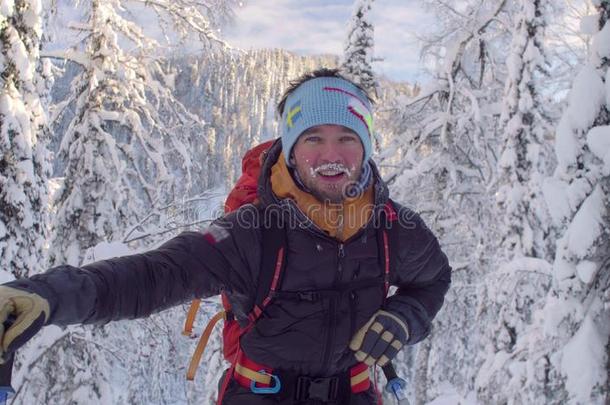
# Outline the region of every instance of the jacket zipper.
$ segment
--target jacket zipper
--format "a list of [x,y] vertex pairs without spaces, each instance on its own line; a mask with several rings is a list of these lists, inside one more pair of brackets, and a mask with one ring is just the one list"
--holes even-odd
[[333,296],[330,298],[329,319],[327,337],[325,352],[324,351],[323,367],[322,371],[325,372],[329,369],[331,347],[332,347],[331,343],[334,338],[334,330],[336,313],[336,302],[337,298]]
[[[333,295],[330,299],[330,303],[328,323],[328,327],[326,343],[323,361],[323,370],[327,370],[329,366],[330,358],[330,353],[332,345],[332,341],[334,340],[334,335],[336,323],[335,321],[336,313],[337,297]],[[335,285],[341,280],[341,276],[343,271],[343,265],[342,261],[345,256],[344,245],[343,243],[338,243],[338,258],[337,273],[335,279]]]
[[350,336],[352,336],[356,333],[355,329],[356,319],[357,297],[355,293],[351,290],[349,294],[350,296]]
[[343,265],[342,261],[345,256],[344,245],[344,243],[339,243],[338,248],[338,263],[337,274],[335,280],[335,284],[340,283],[342,276],[343,269]]

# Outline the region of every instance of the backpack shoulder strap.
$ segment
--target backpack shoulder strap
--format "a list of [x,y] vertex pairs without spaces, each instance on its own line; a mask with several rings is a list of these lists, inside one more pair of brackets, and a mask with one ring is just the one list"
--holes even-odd
[[256,296],[253,309],[249,316],[251,321],[256,321],[277,290],[280,288],[283,272],[286,266],[286,230],[279,216],[273,215],[266,218],[261,214],[262,236],[262,253],[260,269],[256,291]]
[[389,199],[382,211],[382,218],[378,232],[378,244],[380,252],[380,260],[383,270],[385,293],[386,297],[389,291],[391,272],[396,270],[397,263],[399,231],[398,216],[393,202]]

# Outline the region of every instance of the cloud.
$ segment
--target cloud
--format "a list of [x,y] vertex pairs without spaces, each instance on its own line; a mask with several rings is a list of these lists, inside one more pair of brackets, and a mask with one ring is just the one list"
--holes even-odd
[[274,47],[281,48],[305,54],[328,53],[340,54],[342,48],[343,35],[346,20],[350,12],[350,6],[329,2],[311,2],[305,6],[294,0],[278,0],[270,1],[250,0],[247,5],[238,11],[235,25],[223,33],[225,38],[232,44],[243,49]]
[[[248,4],[237,11],[237,20],[234,26],[223,32],[223,36],[233,45],[245,49],[270,48],[281,48],[304,55],[327,53],[341,55],[353,4],[351,0],[313,1],[304,2],[299,0],[248,0]],[[409,2],[402,0],[378,0],[373,3],[373,12],[372,17],[375,28],[375,55],[385,60],[375,63],[374,69],[378,72],[396,80],[417,80],[422,74],[419,59],[419,44],[414,39],[413,33],[421,33],[432,24],[431,18],[421,7],[418,2]]]
[[379,0],[373,4],[373,21],[375,29],[375,56],[385,60],[375,63],[375,69],[377,73],[384,74],[396,80],[419,80],[424,76],[423,65],[420,61],[420,56],[421,45],[416,38],[416,35],[421,35],[428,31],[433,24],[432,17],[421,7],[419,2],[406,2],[402,0]]

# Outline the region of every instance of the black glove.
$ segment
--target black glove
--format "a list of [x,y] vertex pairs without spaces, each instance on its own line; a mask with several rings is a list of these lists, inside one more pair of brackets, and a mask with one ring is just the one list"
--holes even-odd
[[378,310],[371,318],[354,336],[350,343],[350,349],[354,351],[356,359],[370,366],[376,363],[380,366],[383,366],[393,359],[408,339],[409,335],[408,328],[405,322],[398,316],[394,314],[383,310]]
[[49,317],[50,309],[48,301],[37,294],[1,285],[0,286],[0,364],[3,364],[14,351],[25,343],[35,335],[45,324]]

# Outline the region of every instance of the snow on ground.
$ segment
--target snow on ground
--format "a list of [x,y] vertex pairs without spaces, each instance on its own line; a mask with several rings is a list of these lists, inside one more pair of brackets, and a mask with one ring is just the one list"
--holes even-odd
[[427,405],[480,405],[476,400],[476,395],[474,392],[470,392],[465,396],[459,393],[454,386],[447,382],[445,382],[439,386],[439,390],[441,390],[441,395],[426,404]]

